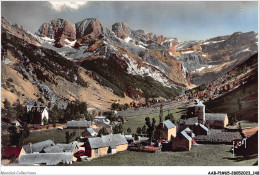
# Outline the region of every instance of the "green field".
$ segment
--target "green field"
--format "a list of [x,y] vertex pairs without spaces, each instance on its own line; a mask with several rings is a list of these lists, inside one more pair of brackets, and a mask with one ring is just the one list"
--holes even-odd
[[75,166],[250,166],[254,165],[257,161],[257,156],[250,157],[244,158],[246,157],[233,158],[232,154],[233,153],[229,152],[231,145],[199,145],[197,146],[193,146],[190,152],[170,152],[148,153],[142,152],[126,151],[122,152],[112,155],[101,158],[95,159],[91,161],[87,161],[77,162],[72,165]]
[[[127,127],[131,128],[132,132],[132,133],[136,131],[137,127],[142,127],[145,123],[145,119],[146,117],[150,117],[150,119],[155,118],[157,126],[159,123],[159,113],[154,113],[156,114],[146,115],[136,116],[129,118],[127,118],[127,122],[124,123],[125,129],[129,128]],[[169,113],[172,113],[176,122],[180,119],[181,115],[186,112],[186,110],[180,109],[176,109],[174,110],[170,110]],[[168,113],[168,111],[164,111],[166,112],[163,112],[163,119],[162,119],[163,121],[165,117]]]
[[253,123],[246,122],[245,123],[241,123],[241,127],[242,129],[245,128],[249,128],[258,127],[258,123],[255,123],[251,122]]
[[[54,141],[54,143],[64,143],[66,142],[65,135],[66,131],[68,131],[71,133],[75,131],[76,132],[76,136],[72,139],[76,139],[76,137],[80,137],[81,133],[85,130],[77,130],[69,129],[65,130],[48,129],[50,130],[38,131],[30,132],[30,133],[29,137],[24,140],[23,145],[30,143],[34,143],[50,139]],[[2,135],[2,145],[5,146],[9,145],[9,135]]]

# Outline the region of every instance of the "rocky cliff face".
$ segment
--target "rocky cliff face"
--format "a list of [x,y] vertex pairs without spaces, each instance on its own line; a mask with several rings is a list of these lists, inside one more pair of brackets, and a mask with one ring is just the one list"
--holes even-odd
[[60,48],[69,43],[65,40],[72,41],[74,41],[76,38],[76,33],[75,29],[73,25],[67,21],[63,19],[57,19],[55,20],[50,21],[52,22],[41,24],[43,25],[39,28],[38,33],[41,36],[50,38],[55,40],[55,46]]
[[128,27],[123,23],[116,23],[112,25],[112,30],[116,35],[117,37],[123,39],[123,40],[127,38],[130,34],[131,33]]

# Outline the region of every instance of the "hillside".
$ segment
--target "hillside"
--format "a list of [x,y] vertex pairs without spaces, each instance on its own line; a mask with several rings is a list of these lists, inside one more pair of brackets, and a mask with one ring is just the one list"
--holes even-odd
[[190,98],[198,98],[206,101],[205,105],[209,111],[216,112],[225,112],[229,115],[238,119],[236,120],[247,120],[257,122],[258,112],[257,114],[258,102],[258,54],[255,54],[244,62],[223,76],[209,84],[204,85],[197,88],[189,91],[192,94],[189,94]]
[[[124,23],[114,23],[111,28],[104,26],[97,18],[87,18],[74,24],[64,19],[55,19],[41,25],[37,33],[32,34],[21,26],[9,22],[6,18],[2,17],[2,71],[2,101],[6,98],[13,102],[18,99],[22,102],[27,102],[35,100],[58,105],[60,107],[65,107],[68,102],[75,100],[87,102],[91,107],[104,110],[110,107],[113,102],[118,100],[122,104],[134,101],[143,101],[147,98],[163,97],[167,99],[173,98],[182,94],[189,88],[215,80],[228,72],[257,52],[257,34],[253,32],[241,33],[218,37],[204,41],[187,41],[181,42],[176,38],[162,36],[140,30],[132,30]],[[10,78],[14,81],[4,82]]]
[[30,102],[30,100],[38,100],[42,99],[47,105],[50,101],[53,104],[57,104],[61,107],[66,105],[68,101],[79,100],[85,102],[87,102],[90,107],[105,110],[110,107],[113,102],[118,100],[122,103],[128,103],[134,100],[126,96],[123,98],[117,96],[106,88],[101,86],[95,81],[92,79],[90,74],[86,72],[83,68],[79,68],[76,64],[64,58],[52,50],[39,47],[26,43],[22,40],[13,36],[6,32],[2,31],[2,48],[4,52],[2,54],[2,78],[1,89],[2,87],[1,95],[3,102],[6,97],[12,104],[18,99],[22,102]]

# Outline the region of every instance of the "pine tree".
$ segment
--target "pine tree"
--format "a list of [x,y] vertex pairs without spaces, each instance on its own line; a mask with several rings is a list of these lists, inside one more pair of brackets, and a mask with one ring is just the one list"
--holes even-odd
[[145,119],[147,127],[147,135],[150,141],[151,142],[152,142],[154,138],[154,134],[156,121],[153,117],[152,122],[151,124],[150,119],[151,118],[147,117]]
[[160,115],[159,113],[160,124],[162,122],[163,114],[163,105],[161,103],[160,108]]
[[106,129],[106,128],[103,127],[99,132],[97,136],[100,137],[103,135],[108,135],[109,134]]

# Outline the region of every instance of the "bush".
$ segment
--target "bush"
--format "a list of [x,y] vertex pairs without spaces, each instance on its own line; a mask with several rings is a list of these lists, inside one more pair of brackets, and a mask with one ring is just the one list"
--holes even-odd
[[8,78],[7,81],[9,82],[13,82],[13,79],[12,78]]

